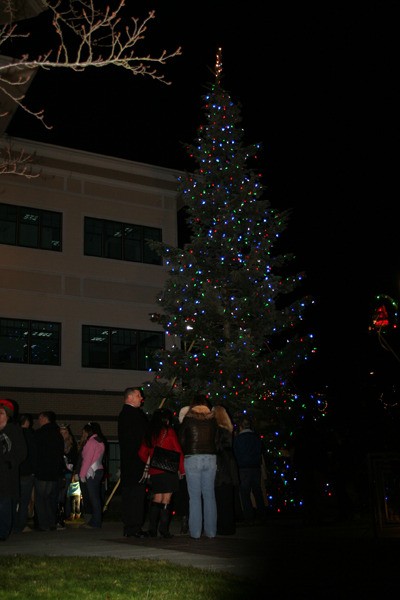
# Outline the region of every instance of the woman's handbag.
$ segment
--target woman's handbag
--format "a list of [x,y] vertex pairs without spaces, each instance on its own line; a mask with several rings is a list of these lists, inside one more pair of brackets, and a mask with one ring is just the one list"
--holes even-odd
[[180,453],[176,451],[167,449],[160,446],[155,446],[153,454],[150,461],[150,467],[170,472],[177,473],[179,470],[180,457]]

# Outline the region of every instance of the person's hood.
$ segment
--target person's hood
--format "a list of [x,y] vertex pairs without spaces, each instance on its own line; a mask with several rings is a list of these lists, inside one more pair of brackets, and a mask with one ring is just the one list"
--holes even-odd
[[185,418],[192,417],[200,420],[216,418],[214,414],[207,406],[203,405],[199,405],[191,407],[187,413]]
[[180,409],[178,417],[179,423],[182,423],[183,420],[187,414],[190,409],[190,406],[185,406]]

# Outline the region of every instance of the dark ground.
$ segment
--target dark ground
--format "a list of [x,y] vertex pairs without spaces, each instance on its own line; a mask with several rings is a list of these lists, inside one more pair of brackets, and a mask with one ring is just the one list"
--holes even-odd
[[195,541],[187,535],[180,535],[180,518],[174,518],[171,529],[175,536],[170,540],[150,538],[142,540],[122,537],[122,525],[112,512],[104,515],[103,529],[93,531],[71,526],[64,531],[46,532],[33,531],[29,533],[13,535],[0,546],[0,566],[2,556],[23,554],[41,556],[108,556],[121,559],[141,559],[166,560],[184,566],[192,566],[207,570],[229,573],[249,580],[249,598],[269,598],[275,600],[290,598],[313,600],[324,599],[375,597],[382,598],[399,592],[400,530],[399,525],[379,536],[373,520],[368,514],[347,522],[332,522],[325,525],[305,526],[297,515],[268,516],[264,521],[248,526],[238,523],[236,535]]

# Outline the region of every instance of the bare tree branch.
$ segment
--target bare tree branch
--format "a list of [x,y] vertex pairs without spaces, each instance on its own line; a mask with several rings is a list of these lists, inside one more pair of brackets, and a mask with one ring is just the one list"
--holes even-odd
[[15,175],[22,176],[28,179],[36,178],[40,176],[40,172],[33,169],[34,161],[34,156],[25,152],[25,149],[14,151],[12,145],[7,145],[0,149],[0,175],[10,174]]
[[[133,75],[144,75],[170,86],[163,73],[159,73],[159,67],[165,65],[170,59],[181,55],[181,47],[169,52],[165,49],[155,56],[148,54],[139,57],[135,51],[136,45],[144,39],[149,24],[155,17],[155,11],[150,11],[143,20],[133,17],[123,19],[121,14],[126,4],[125,0],[117,0],[115,9],[105,6],[102,0],[43,0],[44,5],[53,13],[53,27],[58,39],[58,48],[53,48],[38,56],[32,57],[26,52],[18,58],[9,58],[7,64],[0,64],[0,90],[21,109],[42,121],[45,127],[51,128],[44,122],[44,111],[31,111],[23,101],[24,95],[19,92],[32,76],[32,71],[62,68],[81,72],[89,67],[98,68],[113,66],[125,69]],[[30,34],[18,33],[18,23],[11,22],[14,17],[12,4],[14,0],[4,0],[9,8],[6,12],[10,14],[10,22],[5,24],[0,30],[0,46],[16,39],[30,38]],[[98,9],[96,4],[102,5]]]
[[[155,10],[150,11],[146,18],[127,17],[126,0],[110,0],[113,9],[102,0],[0,0],[0,47],[12,52],[13,56],[0,55],[0,120],[9,120],[18,107],[41,122],[48,130],[53,127],[46,123],[44,109],[32,110],[25,101],[25,95],[34,76],[38,70],[67,69],[75,71],[83,71],[89,68],[102,68],[112,66],[124,69],[134,76],[139,75],[146,76],[170,86],[159,69],[171,59],[181,55],[181,47],[171,52],[164,49],[154,56],[149,53],[141,56],[136,53],[137,45],[144,40],[149,24],[155,17]],[[30,45],[32,32],[25,32],[20,23],[35,16],[49,11],[52,16],[52,33],[57,41],[51,48],[38,55],[25,50]],[[15,174],[30,177],[35,176],[30,168],[31,161],[29,155],[22,152],[15,155],[10,147],[0,150],[0,174]],[[15,45],[23,49],[19,57],[14,56]]]

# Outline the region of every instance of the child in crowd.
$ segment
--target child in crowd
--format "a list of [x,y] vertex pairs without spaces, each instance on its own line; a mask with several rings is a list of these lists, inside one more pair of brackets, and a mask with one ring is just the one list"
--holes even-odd
[[80,519],[81,515],[81,505],[82,497],[78,474],[74,474],[70,483],[68,487],[67,494],[70,499],[71,505],[71,511],[70,518],[66,521],[72,521],[75,519]]

